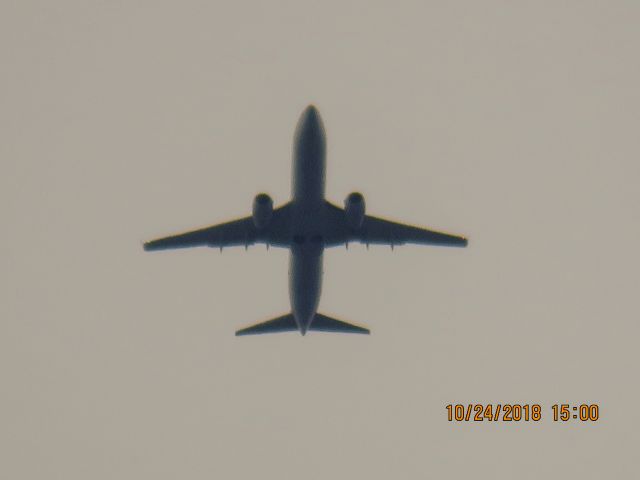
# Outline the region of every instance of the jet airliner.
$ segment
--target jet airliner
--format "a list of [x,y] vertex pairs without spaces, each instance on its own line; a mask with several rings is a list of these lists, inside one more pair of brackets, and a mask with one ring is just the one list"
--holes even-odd
[[221,248],[231,246],[248,246],[258,243],[290,249],[289,288],[291,312],[273,319],[238,330],[236,336],[296,331],[303,335],[308,331],[338,332],[368,334],[368,329],[323,315],[317,311],[321,292],[323,249],[356,242],[394,246],[409,243],[416,244],[461,247],[467,246],[467,238],[385,220],[365,213],[365,201],[361,193],[353,192],[346,197],[343,209],[325,199],[325,167],[326,147],[324,126],[317,108],[311,104],[303,112],[298,122],[294,138],[291,200],[275,209],[271,197],[263,192],[255,196],[250,216],[188,232],[154,240],[143,244],[146,251],[203,246]]

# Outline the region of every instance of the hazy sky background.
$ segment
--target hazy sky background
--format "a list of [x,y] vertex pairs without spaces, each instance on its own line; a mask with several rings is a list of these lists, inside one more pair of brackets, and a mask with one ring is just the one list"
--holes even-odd
[[[0,477],[10,479],[390,479],[632,478],[638,475],[638,327],[640,96],[640,5],[636,2],[437,2],[5,1],[0,8],[1,255],[0,300]],[[468,235],[469,249],[354,247],[327,251],[321,312],[371,327],[371,337],[318,334],[234,338],[235,329],[289,311],[286,250],[262,248],[144,253],[143,240],[248,214],[254,194],[266,190],[278,204],[289,199],[292,131],[303,108],[313,101],[321,111],[328,135],[327,197],[339,203],[354,189],[364,193],[370,213]],[[444,406],[457,403],[541,403],[544,417],[540,423],[449,423]],[[550,405],[565,402],[600,404],[601,420],[595,424],[553,423]]]

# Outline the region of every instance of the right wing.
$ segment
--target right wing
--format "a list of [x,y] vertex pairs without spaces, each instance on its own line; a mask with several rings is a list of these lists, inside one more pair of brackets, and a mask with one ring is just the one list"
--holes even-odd
[[465,237],[427,229],[390,221],[375,217],[366,215],[363,222],[360,233],[355,235],[355,239],[363,243],[394,245],[399,245],[407,243],[440,246],[467,247],[468,242]]
[[246,246],[258,243],[264,243],[275,246],[287,246],[290,226],[290,204],[286,204],[274,210],[271,221],[265,228],[257,229],[251,216],[212,226],[184,233],[161,238],[144,243],[144,250],[149,251],[203,246],[210,247]]
[[327,202],[328,212],[328,221],[325,244],[329,247],[356,241],[367,244],[380,244],[393,246],[409,243],[427,245],[433,245],[459,247],[466,247],[468,242],[465,237],[417,227],[372,216],[366,214],[361,226],[357,228],[349,227],[344,209]]

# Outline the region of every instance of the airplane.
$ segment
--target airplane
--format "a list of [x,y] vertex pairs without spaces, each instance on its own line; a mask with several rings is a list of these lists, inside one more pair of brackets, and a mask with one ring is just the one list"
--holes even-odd
[[349,243],[380,244],[394,246],[408,243],[413,244],[466,247],[469,241],[463,237],[394,222],[366,214],[364,196],[356,191],[346,197],[343,209],[325,199],[325,176],[326,146],[324,125],[317,108],[310,104],[303,112],[296,127],[293,146],[292,185],[291,200],[275,209],[271,197],[265,193],[259,193],[254,197],[251,215],[224,223],[147,242],[143,246],[146,251],[205,246],[219,248],[221,252],[223,247],[261,244],[290,249],[289,281],[290,313],[236,331],[236,336],[285,332],[298,332],[303,336],[309,331],[369,334],[369,329],[333,318],[318,312],[322,280],[323,249],[344,245],[348,248]]

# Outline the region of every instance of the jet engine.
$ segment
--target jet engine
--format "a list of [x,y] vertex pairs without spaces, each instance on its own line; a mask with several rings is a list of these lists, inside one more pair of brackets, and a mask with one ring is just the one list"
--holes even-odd
[[265,193],[261,193],[256,195],[253,202],[252,213],[253,222],[257,229],[265,228],[269,223],[272,217],[273,211],[273,202],[270,196]]
[[365,201],[363,195],[357,191],[349,194],[345,200],[345,211],[347,223],[351,228],[359,228],[363,222],[365,214]]

